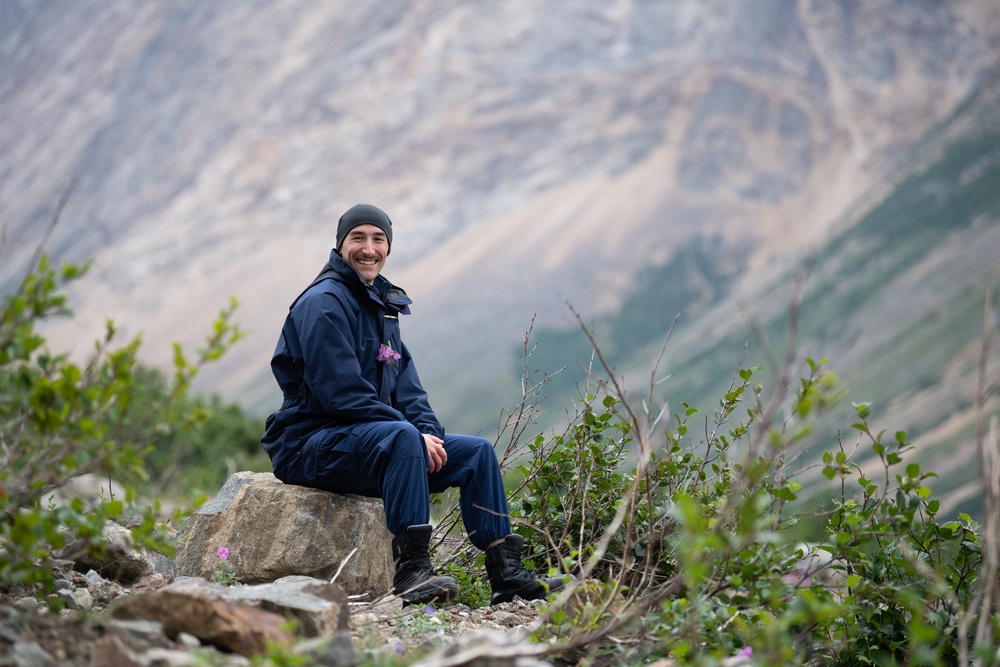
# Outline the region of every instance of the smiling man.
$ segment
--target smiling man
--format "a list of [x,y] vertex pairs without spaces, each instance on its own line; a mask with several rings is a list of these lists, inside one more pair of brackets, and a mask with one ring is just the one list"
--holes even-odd
[[323,271],[291,305],[270,365],[284,396],[281,408],[268,417],[262,444],[270,456],[276,477],[289,484],[383,498],[395,564],[394,593],[411,603],[450,599],[458,590],[453,578],[436,574],[430,563],[430,494],[459,487],[462,518],[471,543],[484,551],[494,605],[518,597],[535,600],[563,586],[561,578],[540,579],[525,571],[521,559],[522,537],[511,533],[505,489],[492,443],[480,437],[447,434],[431,408],[412,359],[400,336],[399,316],[409,314],[410,298],[381,275],[392,245],[392,223],[385,213],[372,205],[357,204],[339,219],[335,247]]

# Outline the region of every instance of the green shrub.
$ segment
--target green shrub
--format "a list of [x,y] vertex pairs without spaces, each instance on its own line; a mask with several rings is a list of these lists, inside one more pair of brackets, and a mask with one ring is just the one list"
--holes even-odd
[[186,414],[177,408],[202,365],[217,359],[243,334],[230,320],[236,301],[221,312],[195,362],[189,362],[180,345],[175,346],[173,378],[168,391],[156,403],[136,404],[138,336],[116,348],[116,327],[110,322],[87,362],[81,365],[49,350],[36,325],[46,317],[70,315],[61,286],[83,275],[89,267],[68,264],[56,269],[41,255],[36,268],[24,280],[14,294],[4,297],[0,323],[0,584],[52,584],[51,555],[73,538],[83,538],[92,550],[100,550],[102,529],[108,519],[128,524],[135,539],[144,546],[170,553],[165,526],[157,522],[158,501],[142,504],[133,487],[128,485],[123,497],[75,498],[59,503],[53,501],[53,493],[72,478],[89,473],[120,479],[144,479],[143,461],[158,434],[196,422],[205,415]]
[[133,418],[154,412],[163,404],[171,401],[173,413],[184,418],[159,424],[154,432],[148,434],[149,451],[143,462],[149,478],[134,478],[130,480],[146,496],[192,497],[203,494],[215,494],[231,473],[242,470],[271,471],[270,462],[259,441],[264,428],[260,420],[249,417],[239,405],[224,402],[219,396],[185,395],[171,399],[172,388],[168,379],[157,369],[140,364],[135,368],[132,403],[136,406],[132,411]]
[[[525,481],[518,496],[511,501],[511,516],[525,519],[517,529],[526,539],[526,564],[530,567],[541,567],[571,570],[593,557],[597,541],[607,530],[615,517],[619,500],[629,492],[631,478],[620,471],[628,450],[628,426],[617,417],[615,408],[619,401],[606,395],[598,406],[594,395],[588,395],[581,403],[581,414],[568,430],[549,441],[540,435],[527,445],[531,455],[528,461],[517,466]],[[611,535],[611,553],[621,556],[625,547],[622,530]],[[534,526],[544,526],[545,533],[533,531]],[[606,565],[597,569],[597,574],[606,574]]]
[[[534,565],[560,565],[573,571],[584,583],[554,600],[535,639],[553,644],[564,659],[623,664],[668,658],[679,664],[717,664],[720,659],[741,654],[767,665],[932,665],[952,663],[972,638],[961,623],[975,607],[983,542],[979,526],[966,515],[942,521],[927,482],[933,475],[904,458],[910,446],[902,432],[887,440],[869,430],[870,404],[856,405],[858,442],[823,455],[822,477],[837,483],[839,497],[830,509],[803,507],[797,497],[802,485],[791,472],[796,446],[810,432],[814,418],[843,397],[836,376],[824,369],[825,362],[807,361],[808,370],[788,397],[780,385],[769,398],[753,378],[759,369],[740,369],[712,415],[695,431],[688,424],[700,412],[684,403],[667,428],[659,428],[656,417],[630,407],[612,377],[607,392],[586,395],[577,419],[562,435],[531,440],[520,471],[525,481],[510,503],[513,520],[523,533]],[[864,476],[856,458],[868,450],[881,465],[880,482]],[[803,544],[797,526],[801,518],[818,523],[824,528],[813,544]],[[1000,617],[988,610],[987,626],[1000,637]],[[995,647],[988,656],[980,650],[983,665],[999,665]]]

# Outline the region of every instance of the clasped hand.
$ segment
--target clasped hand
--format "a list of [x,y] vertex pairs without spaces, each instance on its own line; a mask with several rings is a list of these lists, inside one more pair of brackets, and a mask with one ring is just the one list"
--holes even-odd
[[441,438],[430,434],[423,434],[424,439],[430,459],[430,463],[428,467],[428,473],[434,473],[440,471],[447,461],[447,455]]

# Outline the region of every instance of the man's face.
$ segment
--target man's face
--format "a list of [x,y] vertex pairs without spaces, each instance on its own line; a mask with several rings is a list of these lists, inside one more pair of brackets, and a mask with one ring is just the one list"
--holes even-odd
[[371,284],[381,271],[385,263],[389,250],[388,240],[384,232],[377,226],[370,224],[363,224],[352,228],[343,241],[340,250],[341,257],[357,270],[366,282]]

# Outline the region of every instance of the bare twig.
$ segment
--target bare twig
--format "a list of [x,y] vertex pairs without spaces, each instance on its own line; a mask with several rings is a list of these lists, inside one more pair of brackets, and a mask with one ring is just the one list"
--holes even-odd
[[335,583],[343,569],[358,550],[358,548],[354,548],[341,562],[336,572],[331,579],[330,583]]
[[45,229],[42,237],[36,247],[24,278],[22,279],[18,292],[22,290],[25,284],[37,265],[44,251],[44,248],[55,227],[59,221],[61,214],[69,198],[76,186],[77,178],[74,177],[57,204],[56,209],[49,223]]
[[1000,607],[1000,586],[998,580],[998,570],[1000,566],[1000,453],[998,449],[997,420],[995,416],[991,419],[988,433],[985,422],[986,404],[992,392],[992,386],[988,381],[988,361],[996,324],[996,310],[994,293],[987,293],[984,309],[984,326],[979,360],[976,405],[976,427],[977,449],[979,454],[984,507],[983,550],[980,566],[980,586],[961,616],[958,635],[959,651],[959,665],[969,665],[968,629],[973,617],[978,616],[975,638],[976,644],[991,642],[989,619]]

